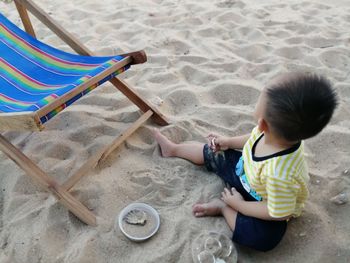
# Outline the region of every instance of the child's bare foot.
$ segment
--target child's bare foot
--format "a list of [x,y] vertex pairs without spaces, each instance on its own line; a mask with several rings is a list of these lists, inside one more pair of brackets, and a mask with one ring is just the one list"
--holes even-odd
[[213,199],[213,200],[207,203],[198,203],[193,205],[192,209],[193,215],[197,217],[210,216],[222,215],[222,210],[226,205],[222,200],[218,199]]
[[153,135],[155,139],[159,145],[161,150],[161,153],[163,157],[169,157],[174,156],[174,151],[173,151],[176,144],[172,142],[167,138],[163,135],[162,135],[158,129],[153,129]]

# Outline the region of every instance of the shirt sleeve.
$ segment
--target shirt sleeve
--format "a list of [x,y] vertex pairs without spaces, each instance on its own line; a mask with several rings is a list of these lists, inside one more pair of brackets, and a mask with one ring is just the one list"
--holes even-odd
[[280,218],[285,217],[291,215],[295,212],[297,195],[299,187],[295,182],[285,180],[277,177],[272,176],[267,178],[266,188],[267,196],[267,200],[268,212],[270,216],[276,218]]

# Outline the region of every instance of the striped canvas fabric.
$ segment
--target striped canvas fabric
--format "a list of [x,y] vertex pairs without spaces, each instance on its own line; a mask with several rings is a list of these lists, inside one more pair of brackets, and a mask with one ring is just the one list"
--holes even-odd
[[[123,56],[99,57],[93,57],[70,54],[51,47],[35,39],[20,29],[0,14],[0,112],[33,112],[43,107],[121,60]],[[124,67],[102,80],[94,86],[88,88],[73,98],[40,119],[42,123],[46,122],[50,118],[85,94],[89,92],[104,82],[127,69],[129,67]]]
[[275,156],[261,160],[255,160],[253,153],[254,143],[261,137],[262,133],[255,127],[252,132],[250,137],[243,148],[244,170],[250,185],[267,203],[268,209],[270,216],[277,218],[285,217],[291,215],[297,218],[301,213],[305,202],[309,194],[307,186],[309,179],[306,162],[304,156],[303,142],[294,150],[288,153]]

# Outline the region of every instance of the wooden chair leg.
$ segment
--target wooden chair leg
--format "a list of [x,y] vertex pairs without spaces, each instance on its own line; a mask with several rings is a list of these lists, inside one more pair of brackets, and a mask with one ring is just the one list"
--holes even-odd
[[1,135],[0,136],[0,149],[21,168],[25,171],[27,175],[42,186],[53,194],[58,200],[61,203],[80,219],[84,222],[90,225],[96,226],[96,218],[94,214],[90,211],[80,202],[61,186],[52,178],[50,177],[43,171],[25,155]]
[[24,26],[26,32],[35,38],[36,38],[35,32],[32,25],[26,8],[20,3],[15,1],[15,4],[21,19]]
[[169,123],[165,116],[161,113],[153,106],[148,102],[143,99],[138,95],[136,91],[131,88],[128,84],[121,80],[115,77],[110,80],[111,83],[129,99],[144,112],[146,112],[151,109],[153,113],[152,118],[158,125],[160,125],[164,126],[169,124]]

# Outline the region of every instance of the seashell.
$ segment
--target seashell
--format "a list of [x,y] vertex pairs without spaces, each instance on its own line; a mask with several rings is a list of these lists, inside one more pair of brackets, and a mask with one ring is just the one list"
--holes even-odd
[[349,200],[349,198],[347,194],[345,193],[341,193],[331,198],[330,201],[338,205],[342,205],[348,202]]
[[140,225],[144,226],[146,224],[147,220],[147,213],[144,211],[137,209],[133,209],[127,213],[123,219],[129,224],[136,225]]
[[299,234],[300,237],[304,237],[308,234],[306,232],[302,232],[300,233]]
[[156,106],[160,107],[164,102],[160,97],[155,97],[151,99],[151,103],[155,105]]

